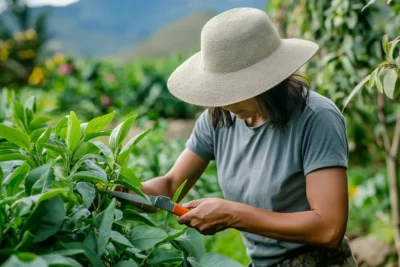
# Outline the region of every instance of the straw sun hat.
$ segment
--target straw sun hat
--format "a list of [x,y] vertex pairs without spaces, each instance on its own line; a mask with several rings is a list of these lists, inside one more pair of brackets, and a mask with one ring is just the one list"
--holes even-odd
[[170,76],[167,83],[170,92],[176,97],[188,103],[200,106],[224,106],[254,97],[262,93],[278,84],[302,67],[318,50],[318,45],[311,41],[299,39],[281,39],[266,13],[261,10],[253,8],[235,8],[224,12],[214,17],[205,24],[201,33],[201,50],[181,64]]

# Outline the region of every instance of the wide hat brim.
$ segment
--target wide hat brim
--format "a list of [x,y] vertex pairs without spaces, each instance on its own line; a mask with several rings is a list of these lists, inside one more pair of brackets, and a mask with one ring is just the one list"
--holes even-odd
[[317,52],[319,47],[316,43],[307,40],[291,38],[293,39],[282,39],[278,48],[270,55],[264,59],[248,67],[235,72],[223,73],[212,73],[205,70],[201,61],[201,51],[193,55],[179,66],[171,75],[168,80],[167,85],[170,92],[179,99],[190,104],[207,107],[217,107],[224,106],[239,102],[256,96],[272,88],[293,74],[299,69]]

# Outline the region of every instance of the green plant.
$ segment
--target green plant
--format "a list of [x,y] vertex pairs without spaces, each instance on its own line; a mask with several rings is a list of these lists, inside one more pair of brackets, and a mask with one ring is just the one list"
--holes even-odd
[[[369,89],[375,87],[378,92],[375,92],[377,96],[376,108],[379,122],[380,132],[374,134],[375,140],[380,141],[380,147],[385,159],[387,172],[387,178],[389,182],[389,191],[394,240],[398,258],[398,264],[400,264],[400,201],[398,177],[399,175],[400,163],[398,158],[400,142],[400,100],[399,95],[400,91],[398,85],[400,78],[400,32],[397,32],[398,36],[393,40],[389,42],[389,37],[385,34],[382,39],[382,48],[385,54],[385,61],[381,62],[378,67],[363,79],[353,90],[346,100],[344,105],[345,107],[359,90],[365,86]],[[385,106],[385,96],[395,102],[392,102],[393,110],[397,113],[392,119],[392,123],[388,123],[388,117]],[[376,1],[370,0],[363,10]],[[394,130],[388,129],[390,124],[394,125]],[[393,0],[388,0],[386,4],[390,4]]]
[[199,108],[180,101],[171,94],[167,87],[167,79],[172,72],[170,64],[177,67],[180,61],[173,58],[151,62],[137,62],[127,65],[119,66],[113,63],[101,60],[85,59],[65,58],[61,59],[48,59],[46,62],[44,83],[40,85],[45,91],[57,92],[58,108],[61,112],[68,110],[74,110],[80,115],[89,118],[102,115],[116,109],[119,114],[124,115],[134,109],[136,113],[145,114],[155,117],[186,118],[194,117]]
[[[12,117],[0,125],[0,163],[0,264],[5,267],[30,265],[35,266],[214,266],[241,266],[225,256],[214,253],[206,253],[201,236],[196,230],[189,228],[171,229],[166,226],[167,222],[155,221],[145,214],[135,209],[129,203],[120,203],[103,191],[112,189],[117,185],[122,185],[147,199],[140,189],[142,185],[134,170],[128,167],[128,156],[133,147],[151,131],[146,130],[125,142],[129,130],[137,116],[133,115],[111,130],[104,130],[113,119],[114,112],[93,119],[86,123],[81,123],[73,111],[51,127],[46,124],[50,118],[37,113],[35,99],[31,98],[24,105],[17,101],[12,102]],[[109,136],[109,146],[94,139],[102,136]]]

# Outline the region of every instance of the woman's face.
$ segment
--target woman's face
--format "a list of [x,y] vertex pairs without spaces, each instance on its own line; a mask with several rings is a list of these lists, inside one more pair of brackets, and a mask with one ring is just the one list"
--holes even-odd
[[251,98],[246,100],[222,107],[224,109],[229,111],[233,113],[240,119],[246,119],[258,116],[262,116],[262,112],[260,107],[256,99],[255,98]]

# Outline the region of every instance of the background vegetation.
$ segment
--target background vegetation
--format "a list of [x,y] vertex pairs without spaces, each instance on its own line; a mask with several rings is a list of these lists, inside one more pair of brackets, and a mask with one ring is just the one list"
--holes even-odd
[[[400,134],[399,104],[400,34],[400,1],[335,0],[331,1],[303,0],[270,0],[265,9],[285,39],[294,37],[315,40],[321,48],[316,57],[298,72],[310,81],[312,89],[330,98],[342,109],[346,119],[350,148],[349,189],[350,199],[350,215],[347,234],[353,238],[360,236],[372,236],[400,251],[398,182],[400,178],[398,150]],[[176,138],[167,135],[171,120],[186,120],[191,126],[201,109],[178,101],[167,91],[166,82],[171,72],[192,54],[173,55],[166,58],[142,60],[127,63],[110,59],[101,59],[70,57],[62,54],[50,54],[43,49],[49,37],[46,12],[32,18],[29,8],[10,0],[10,9],[17,28],[10,29],[0,20],[0,85],[2,89],[0,104],[0,122],[17,128],[38,139],[46,128],[41,124],[33,123],[32,128],[23,121],[19,123],[15,116],[20,106],[33,95],[37,97],[36,109],[42,112],[40,122],[51,128],[73,110],[81,121],[89,121],[96,117],[114,112],[114,119],[107,128],[111,130],[134,114],[139,115],[128,137],[133,137],[135,131],[144,131],[151,126],[152,130],[130,153],[131,159],[129,167],[141,182],[163,174],[170,168],[184,147],[186,137]],[[228,230],[211,237],[201,237],[207,251],[217,252],[228,256],[245,265],[249,262],[239,232]],[[215,164],[211,164],[199,181],[183,201],[210,196],[221,197]],[[158,225],[164,223],[165,213],[145,215]],[[33,211],[21,206],[19,212],[27,217]],[[180,228],[172,218],[168,225],[175,229]],[[182,249],[184,255],[176,258],[186,262],[188,254]],[[395,261],[396,256],[393,252],[385,261]],[[107,144],[108,136],[102,136],[98,139]],[[10,196],[3,192],[1,202]],[[10,181],[10,177],[4,174],[4,181]],[[17,243],[24,240],[21,232]],[[14,187],[12,193],[23,192]],[[20,195],[18,201],[29,196]],[[7,183],[3,183],[3,187],[7,192]],[[34,135],[36,128],[43,129]],[[3,228],[3,238],[8,234]],[[104,254],[111,261],[110,254]],[[171,247],[160,246],[165,250]],[[18,200],[14,199],[5,206]],[[33,170],[28,168],[26,174]]]

